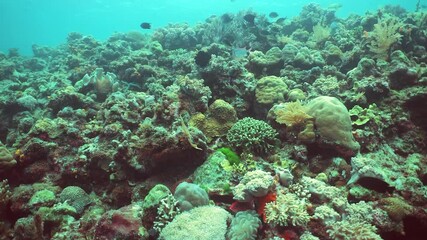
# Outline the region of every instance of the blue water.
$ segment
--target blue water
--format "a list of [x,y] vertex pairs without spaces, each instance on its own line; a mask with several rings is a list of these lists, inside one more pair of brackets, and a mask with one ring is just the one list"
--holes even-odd
[[[0,0],[0,52],[7,52],[9,48],[19,48],[19,52],[23,55],[32,55],[31,45],[36,44],[50,46],[55,46],[65,41],[68,33],[77,32],[93,36],[99,40],[106,40],[113,32],[145,31],[139,28],[139,24],[144,21],[152,23],[153,29],[148,31],[152,31],[169,23],[184,22],[191,24],[204,21],[208,17],[212,15],[220,15],[226,12],[236,12],[250,9],[254,11],[267,14],[272,11],[278,12],[280,16],[292,17],[298,15],[302,7],[311,2],[315,2],[325,7],[335,3],[341,3],[343,7],[337,12],[337,16],[344,17],[351,13],[362,14],[368,11],[374,11],[380,7],[389,4],[400,5],[408,10],[413,11],[418,0],[387,0],[371,0],[339,1],[325,0],[319,1],[249,0],[128,0]],[[427,0],[421,0],[422,4],[427,5]]]

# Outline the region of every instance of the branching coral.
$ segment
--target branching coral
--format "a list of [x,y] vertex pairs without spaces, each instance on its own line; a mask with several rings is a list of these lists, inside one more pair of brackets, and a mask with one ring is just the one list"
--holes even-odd
[[157,209],[157,215],[155,220],[154,223],[153,229],[159,232],[170,222],[181,212],[179,208],[178,207],[178,202],[174,197],[172,194],[168,194],[166,197],[160,200],[160,203]]
[[240,149],[259,154],[265,153],[272,149],[276,141],[277,132],[269,125],[266,122],[247,117],[236,122],[227,133],[227,139],[230,144],[238,149]]

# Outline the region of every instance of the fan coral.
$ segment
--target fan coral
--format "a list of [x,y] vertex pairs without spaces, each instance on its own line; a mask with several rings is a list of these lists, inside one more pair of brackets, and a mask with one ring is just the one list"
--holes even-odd
[[371,42],[369,48],[371,52],[375,53],[376,57],[382,59],[387,59],[390,47],[395,43],[400,41],[402,35],[398,32],[402,25],[396,18],[391,18],[382,20],[374,25],[374,29],[371,36]]
[[277,115],[276,120],[277,123],[284,124],[290,128],[303,125],[308,120],[312,119],[313,117],[306,113],[307,109],[301,103],[297,101],[298,102],[291,102],[280,104],[278,105],[282,107],[280,107],[276,108],[275,114]]

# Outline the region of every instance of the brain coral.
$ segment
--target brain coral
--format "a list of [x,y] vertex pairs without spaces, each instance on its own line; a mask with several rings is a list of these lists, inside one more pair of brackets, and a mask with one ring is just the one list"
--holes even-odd
[[69,186],[65,188],[64,188],[60,194],[60,201],[63,202],[67,201],[67,202],[70,206],[74,207],[79,214],[83,212],[87,205],[89,205],[92,201],[87,193],[81,188],[77,186]]
[[284,79],[279,77],[273,76],[267,76],[258,80],[255,93],[257,102],[263,104],[273,104],[278,102],[282,102],[284,101],[284,97],[287,93],[288,92],[288,88],[284,81]]
[[346,150],[350,155],[354,155],[359,150],[360,146],[355,140],[352,134],[352,125],[349,113],[346,107],[335,97],[321,96],[310,101],[307,105],[307,113],[315,118],[315,127],[316,127],[322,143],[330,144],[338,146],[342,150]]

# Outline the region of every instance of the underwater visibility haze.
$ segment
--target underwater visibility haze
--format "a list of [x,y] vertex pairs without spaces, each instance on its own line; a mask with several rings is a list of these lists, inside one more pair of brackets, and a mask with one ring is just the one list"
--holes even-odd
[[0,0],[0,240],[55,239],[108,240],[112,239],[213,240],[369,240],[426,239],[427,233],[427,5],[425,0],[399,1],[305,1],[193,0],[159,1],[137,0],[112,1],[92,0]]

